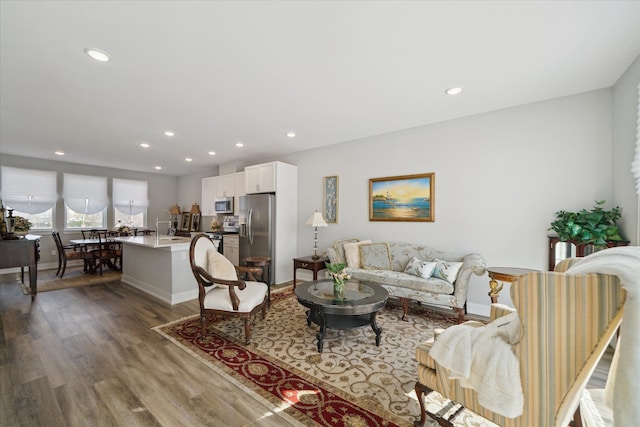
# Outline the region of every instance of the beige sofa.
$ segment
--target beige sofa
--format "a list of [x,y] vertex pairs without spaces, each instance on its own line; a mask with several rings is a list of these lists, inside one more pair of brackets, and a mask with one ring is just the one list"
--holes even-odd
[[[462,254],[439,251],[422,245],[399,242],[380,242],[360,241],[356,239],[348,239],[335,242],[327,251],[327,255],[332,263],[352,261],[346,269],[351,278],[372,281],[380,284],[387,289],[390,295],[399,299],[403,306],[403,321],[407,318],[409,302],[413,300],[432,305],[450,308],[455,311],[459,321],[464,319],[469,282],[471,274],[481,275],[485,273],[485,260],[479,254]],[[440,268],[431,275],[426,271],[425,277],[407,272],[407,266],[416,264],[415,258],[423,263],[426,269],[432,267],[434,262]],[[455,274],[447,276],[445,271],[449,266]]]

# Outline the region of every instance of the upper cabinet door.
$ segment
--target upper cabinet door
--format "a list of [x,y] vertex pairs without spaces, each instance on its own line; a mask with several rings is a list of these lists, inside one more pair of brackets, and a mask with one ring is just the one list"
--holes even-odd
[[217,177],[202,178],[202,184],[201,207],[202,215],[209,216],[215,215],[214,202],[216,196],[218,180]]
[[259,165],[249,166],[245,168],[245,188],[247,194],[257,193],[276,192],[276,163],[274,162]]
[[245,172],[244,171],[233,174],[234,182],[234,215],[240,215],[240,209],[239,205],[240,197],[246,195],[245,184]]
[[242,172],[238,172],[234,174],[233,173],[234,181],[234,192],[235,192],[234,196],[237,197],[242,196],[246,194],[245,183],[245,173],[243,170]]

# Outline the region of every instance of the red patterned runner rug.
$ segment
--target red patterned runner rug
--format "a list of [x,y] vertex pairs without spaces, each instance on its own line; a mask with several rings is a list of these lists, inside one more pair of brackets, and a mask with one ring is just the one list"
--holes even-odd
[[341,427],[364,426],[411,426],[419,411],[413,388],[417,377],[417,363],[413,355],[417,344],[431,337],[434,329],[448,327],[454,320],[417,306],[408,322],[400,322],[401,308],[392,303],[378,314],[378,323],[383,329],[381,346],[376,348],[374,332],[369,327],[347,331],[328,331],[325,340],[324,353],[317,353],[315,336],[318,328],[314,325],[307,327],[304,308],[298,303],[290,288],[272,295],[272,304],[264,321],[260,314],[252,321],[252,339],[248,347],[243,344],[243,320],[231,318],[209,322],[207,335],[202,339],[199,332],[199,319],[197,315],[155,328],[159,332],[270,402],[275,407],[283,407],[286,414],[305,425]]

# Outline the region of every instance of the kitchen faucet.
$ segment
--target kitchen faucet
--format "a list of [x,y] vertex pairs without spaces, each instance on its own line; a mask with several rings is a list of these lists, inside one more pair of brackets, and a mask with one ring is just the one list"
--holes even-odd
[[175,235],[176,230],[170,226],[172,226],[172,216],[169,210],[165,209],[163,209],[159,212],[165,212],[169,214],[169,220],[167,221],[160,221],[158,217],[156,217],[156,245],[160,239],[159,234],[159,225],[164,223],[169,224],[169,227],[167,231],[167,236],[171,236]]

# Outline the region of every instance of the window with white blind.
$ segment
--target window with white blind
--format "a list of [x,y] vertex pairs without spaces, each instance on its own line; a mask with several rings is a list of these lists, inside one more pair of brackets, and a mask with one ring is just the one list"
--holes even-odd
[[28,219],[32,225],[32,230],[53,230],[53,210],[58,197],[56,186],[56,172],[25,169],[2,166],[0,170],[0,195],[6,208],[13,209],[13,216],[21,216]]
[[146,222],[147,209],[149,204],[148,197],[148,183],[143,181],[119,179],[113,178],[113,200],[115,220],[115,224],[121,223],[135,227],[144,227]]
[[108,203],[107,186],[107,177],[68,174],[64,173],[63,196],[65,204],[65,228],[70,229],[97,228],[106,228],[106,208]]

